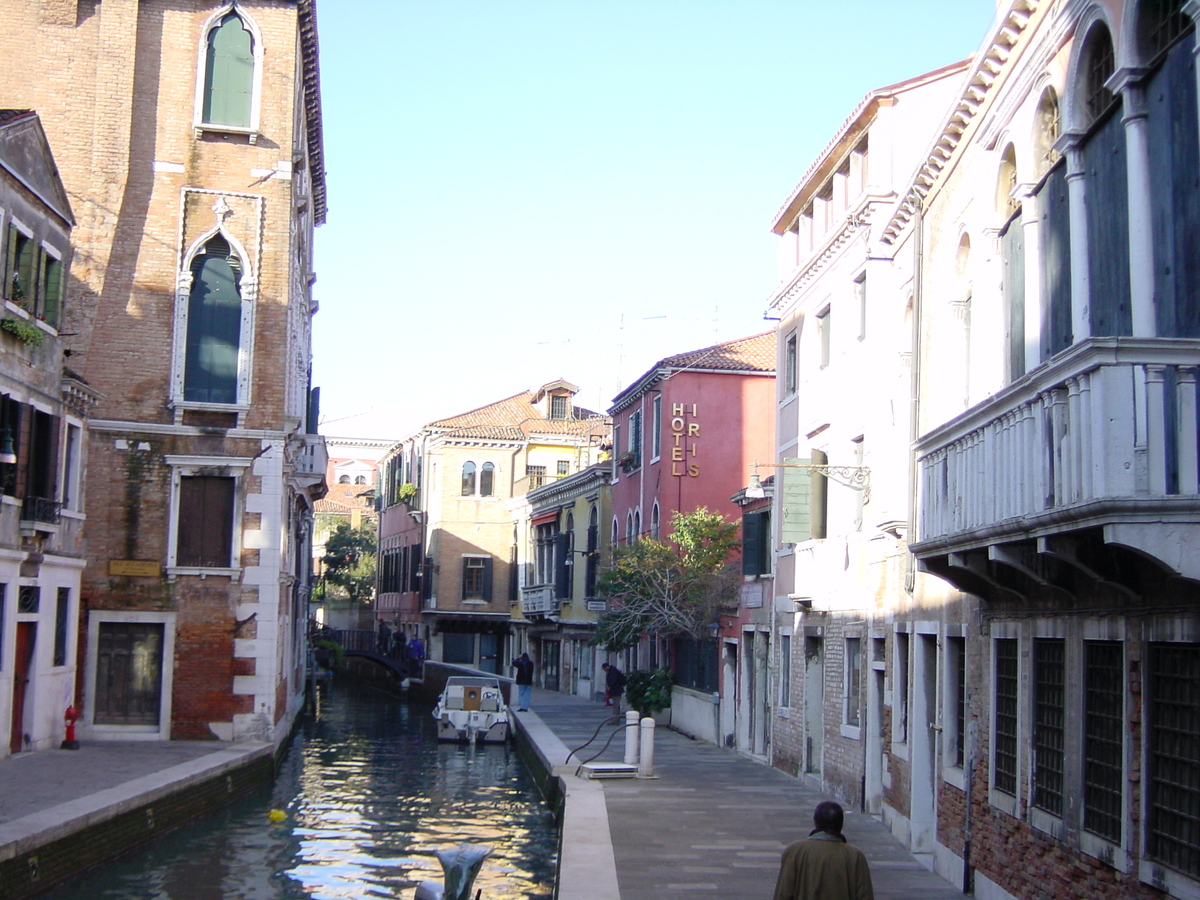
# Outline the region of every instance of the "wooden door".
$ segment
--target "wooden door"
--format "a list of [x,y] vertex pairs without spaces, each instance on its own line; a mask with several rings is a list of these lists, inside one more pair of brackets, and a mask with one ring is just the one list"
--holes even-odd
[[28,622],[18,622],[16,634],[16,648],[10,736],[10,753],[19,753],[24,745],[24,719],[25,701],[31,676],[36,633],[36,623]]

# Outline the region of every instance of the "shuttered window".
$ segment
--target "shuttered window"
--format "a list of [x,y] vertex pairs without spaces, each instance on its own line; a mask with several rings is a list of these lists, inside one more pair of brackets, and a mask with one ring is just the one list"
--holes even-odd
[[235,478],[219,476],[182,476],[180,484],[176,565],[192,567],[229,568],[232,564],[234,499],[235,495]]
[[191,266],[192,282],[189,296],[184,384],[184,400],[213,403],[237,403],[237,382],[241,333],[242,303],[240,291],[241,262],[223,237],[217,234],[205,245],[204,252],[196,256]]
[[770,574],[770,541],[769,514],[765,511],[746,513],[743,517],[743,575],[755,577]]
[[209,32],[203,100],[203,122],[207,124],[249,128],[251,124],[251,108],[254,74],[253,38],[240,16],[232,12]]

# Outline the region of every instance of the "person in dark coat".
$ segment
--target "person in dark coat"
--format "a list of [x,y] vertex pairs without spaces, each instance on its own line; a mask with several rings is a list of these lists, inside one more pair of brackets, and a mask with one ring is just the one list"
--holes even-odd
[[534,664],[527,653],[522,653],[511,665],[516,671],[515,681],[518,689],[518,711],[527,711],[531,704],[531,696],[533,680]]
[[861,850],[846,841],[842,833],[844,814],[841,805],[831,801],[824,801],[818,804],[814,812],[814,828],[809,837],[792,843],[784,850],[773,900],[873,900],[873,888],[867,860]]
[[606,687],[605,698],[605,705],[620,708],[621,700],[627,677],[614,665],[605,662],[601,667],[605,672],[605,683]]

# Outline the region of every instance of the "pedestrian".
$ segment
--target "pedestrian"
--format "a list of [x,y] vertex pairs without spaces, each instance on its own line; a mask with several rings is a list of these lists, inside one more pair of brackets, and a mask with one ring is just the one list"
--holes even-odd
[[620,710],[621,698],[626,682],[626,675],[614,665],[605,662],[601,667],[605,672],[605,706],[615,706]]
[[534,668],[534,664],[525,651],[511,665],[516,671],[515,681],[518,689],[518,711],[527,711],[531,704],[531,698]]
[[842,807],[833,801],[823,801],[816,806],[813,817],[815,827],[808,838],[793,842],[783,852],[774,900],[873,900],[873,889],[866,855],[842,836],[844,815]]
[[407,647],[408,657],[413,667],[413,671],[419,674],[421,670],[423,661],[425,654],[424,646],[418,635],[414,634],[413,639],[408,643]]
[[391,643],[391,630],[386,621],[380,620],[378,628],[378,652],[386,656],[389,652]]

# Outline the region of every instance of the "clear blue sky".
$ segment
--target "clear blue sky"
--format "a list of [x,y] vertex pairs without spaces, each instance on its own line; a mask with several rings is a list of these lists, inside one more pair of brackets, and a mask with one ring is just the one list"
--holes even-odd
[[333,436],[402,438],[426,422],[465,411],[563,376],[581,386],[581,404],[602,411],[621,388],[662,357],[769,329],[761,314],[777,276],[771,218],[819,151],[867,92],[969,56],[983,42],[995,15],[995,0],[506,0],[321,0],[318,5],[329,214],[317,233],[314,383],[322,387],[322,433]]

